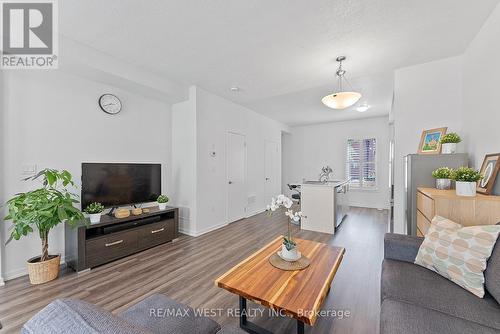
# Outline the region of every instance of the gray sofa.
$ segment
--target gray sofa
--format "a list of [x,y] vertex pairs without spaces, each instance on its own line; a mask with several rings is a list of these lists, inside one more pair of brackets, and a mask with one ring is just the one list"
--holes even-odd
[[472,333],[477,334],[500,334],[500,241],[495,247],[489,260],[485,274],[485,285],[487,292],[483,299],[477,297],[454,283],[426,268],[413,264],[423,238],[394,234],[386,234],[384,242],[384,258],[382,266],[381,287],[381,301],[380,334],[428,334],[432,333],[445,334]]
[[222,327],[216,322],[208,318],[195,313],[193,309],[189,307],[176,302],[160,294],[154,294],[126,310],[117,316],[95,305],[77,299],[57,299],[48,305],[22,326],[21,334],[65,334],[70,333],[95,334],[99,333],[106,334],[164,334],[236,334],[247,333],[236,327]]

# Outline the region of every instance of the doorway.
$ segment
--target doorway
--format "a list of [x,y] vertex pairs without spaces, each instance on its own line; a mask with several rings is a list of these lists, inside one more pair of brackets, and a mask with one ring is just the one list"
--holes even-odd
[[247,202],[246,195],[246,142],[245,135],[231,132],[227,132],[227,153],[226,157],[227,179],[227,219],[228,223],[244,218],[246,213],[246,206]]
[[276,142],[265,140],[265,202],[268,203],[270,202],[272,197],[276,197],[279,193],[278,184],[278,164],[279,154],[278,145]]

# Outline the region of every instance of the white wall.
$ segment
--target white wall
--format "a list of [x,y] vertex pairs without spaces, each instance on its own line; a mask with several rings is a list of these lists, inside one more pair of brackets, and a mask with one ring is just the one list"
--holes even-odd
[[[466,148],[470,155],[471,164],[480,169],[485,154],[500,152],[500,102],[498,91],[500,84],[500,45],[499,41],[500,31],[500,7],[498,5],[466,51],[463,58],[463,76],[464,80],[463,99],[463,137]],[[496,185],[500,185],[499,180]]]
[[[39,170],[46,167],[69,170],[73,174],[75,181],[79,186],[82,162],[150,162],[161,163],[163,178],[162,182],[163,192],[169,194],[171,187],[171,133],[171,117],[170,108],[166,103],[138,95],[107,85],[81,78],[59,71],[12,71],[7,74],[6,87],[5,131],[3,145],[5,152],[3,178],[5,182],[5,194],[7,198],[18,192],[29,190],[34,185],[20,181],[23,164],[36,164]],[[40,242],[36,233],[19,241],[14,241],[4,248],[4,273],[6,280],[25,273],[25,261],[29,258],[40,254]],[[102,93],[114,93],[122,100],[123,108],[121,113],[114,116],[108,115],[101,111],[96,101]],[[52,231],[49,238],[50,252],[64,254],[64,230],[61,224]],[[6,232],[4,228],[4,240]]]
[[[247,198],[255,195],[255,203],[248,203],[246,210],[247,216],[263,211],[270,200],[265,198],[265,140],[276,142],[281,156],[281,132],[284,125],[256,113],[251,110],[203,90],[198,87],[196,101],[197,105],[198,149],[197,159],[198,163],[198,217],[197,226],[199,234],[212,229],[216,226],[224,225],[227,221],[226,213],[227,209],[226,188],[227,190],[226,165],[226,143],[228,131],[245,135],[247,147]],[[278,180],[281,180],[281,164],[278,168]],[[280,191],[282,184],[278,183],[276,187],[276,194]],[[215,157],[211,157],[209,153],[214,149],[217,153]]]
[[[237,104],[193,86],[189,91],[189,101],[173,105],[173,133],[184,133],[177,140],[174,136],[173,162],[174,171],[188,168],[185,161],[179,161],[184,158],[182,154],[176,154],[177,150],[184,148],[192,153],[195,141],[196,158],[190,156],[189,161],[195,161],[196,169],[196,175],[189,180],[180,181],[197,190],[193,192],[187,192],[181,187],[175,187],[180,193],[176,192],[174,197],[181,197],[183,200],[177,204],[183,207],[182,214],[184,222],[182,226],[183,232],[195,236],[211,231],[227,224],[227,206],[226,191],[227,187],[226,172],[226,137],[228,132],[236,132],[246,136],[247,150],[247,183],[246,196],[255,198],[255,202],[249,203],[246,208],[247,216],[263,211],[269,200],[265,198],[265,181],[264,150],[265,140],[275,141],[280,149],[279,153],[281,157],[281,131],[287,130],[287,127]],[[281,165],[278,165],[278,179],[281,180]],[[276,185],[276,193],[280,192],[281,184]],[[217,152],[214,158],[209,153],[213,151]],[[190,116],[179,116],[183,113],[190,113]],[[182,141],[182,145],[178,147],[177,143]],[[174,173],[174,185],[177,177]],[[189,168],[189,175],[194,174]],[[189,182],[195,182],[194,186]]]
[[287,183],[301,182],[303,178],[307,179],[316,180],[323,166],[328,165],[333,168],[333,179],[344,179],[346,174],[346,151],[348,139],[377,138],[377,156],[378,190],[351,190],[349,197],[350,205],[362,207],[381,208],[388,208],[389,192],[389,117],[378,117],[365,119],[295,127],[291,127],[291,134],[283,135],[283,173],[282,188],[284,192],[289,194]]
[[196,111],[196,87],[190,87],[190,98],[186,101],[172,105],[172,187],[173,189],[172,204],[179,207],[179,230],[183,233],[191,234],[196,230],[196,224],[197,172],[197,144]]
[[[417,152],[422,130],[447,126],[449,132],[453,131],[460,133],[462,128],[462,57],[459,56],[395,70],[394,104],[393,109],[395,132],[395,159],[394,163],[395,171],[395,204],[394,232],[403,233],[405,228],[404,219],[404,156]],[[460,150],[464,149],[459,145]]]
[[[5,149],[5,136],[6,126],[4,120],[4,111],[6,107],[6,103],[4,91],[4,78],[5,72],[0,70],[0,205],[4,205],[2,204],[5,203],[4,189],[5,183],[4,157]],[[3,274],[4,252],[2,243],[4,239],[3,234],[3,229],[0,225],[0,286],[4,284]],[[0,210],[0,224],[2,224],[3,212],[4,211]]]

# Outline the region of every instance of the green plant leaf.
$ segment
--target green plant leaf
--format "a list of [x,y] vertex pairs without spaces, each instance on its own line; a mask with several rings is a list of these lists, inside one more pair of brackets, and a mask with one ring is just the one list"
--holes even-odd
[[53,169],[44,169],[34,176],[25,179],[25,181],[32,181],[43,177],[43,187],[24,193],[17,194],[7,201],[8,214],[4,218],[5,221],[12,221],[10,228],[10,235],[8,242],[12,240],[18,240],[22,237],[32,233],[36,228],[41,236],[45,236],[53,228],[64,221],[76,222],[84,220],[83,214],[72,205],[79,202],[74,199],[78,196],[72,193],[65,187],[68,185],[74,185],[71,175],[68,171],[64,171],[60,172]]

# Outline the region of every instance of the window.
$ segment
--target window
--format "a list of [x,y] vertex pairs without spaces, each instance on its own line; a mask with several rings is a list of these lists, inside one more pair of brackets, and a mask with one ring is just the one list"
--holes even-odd
[[365,189],[376,189],[377,185],[376,144],[376,138],[370,138],[368,139],[363,139],[359,140],[355,139],[348,139],[347,146],[347,158],[346,175],[349,180],[350,178],[350,185],[352,188]]

